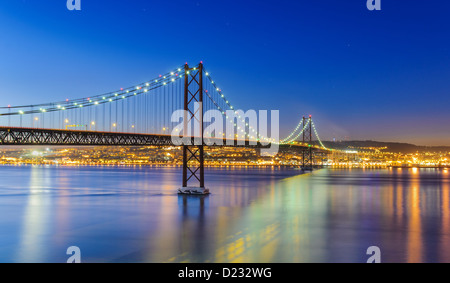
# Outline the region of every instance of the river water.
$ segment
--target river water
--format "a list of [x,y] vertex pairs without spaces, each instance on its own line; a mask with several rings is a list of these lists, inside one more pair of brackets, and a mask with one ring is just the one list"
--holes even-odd
[[330,262],[366,262],[370,256],[365,253],[369,246],[380,247],[382,262],[450,262],[450,175],[447,170],[437,169],[323,169],[307,175],[296,169],[266,168],[234,168],[206,169],[206,181],[213,194],[207,197],[183,197],[176,194],[181,178],[181,168],[153,167],[57,167],[35,166],[0,166],[0,262],[64,262],[70,257],[65,252],[70,245],[80,247],[82,262]]

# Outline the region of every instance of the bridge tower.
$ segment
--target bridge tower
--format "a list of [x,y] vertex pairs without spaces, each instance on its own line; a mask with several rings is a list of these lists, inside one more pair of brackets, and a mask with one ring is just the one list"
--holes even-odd
[[312,142],[312,117],[310,114],[309,118],[303,117],[303,144],[309,145],[308,146],[308,147],[304,149],[303,148],[302,169],[305,171],[312,171],[313,169],[313,161],[314,155],[313,157]]
[[[203,126],[203,64],[202,62],[196,67],[190,68],[188,64],[185,65],[184,108],[184,133],[186,134],[191,127],[191,125],[194,129],[194,134],[190,144],[183,144],[183,172],[182,187],[179,191],[180,194],[209,194],[209,190],[205,188],[204,169],[204,149]],[[193,186],[189,186],[189,181],[194,181],[197,185]]]

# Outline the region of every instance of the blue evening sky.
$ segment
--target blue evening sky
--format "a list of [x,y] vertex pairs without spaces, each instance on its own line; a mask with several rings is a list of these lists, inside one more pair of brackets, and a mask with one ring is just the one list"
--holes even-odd
[[282,133],[286,134],[295,126],[302,115],[312,114],[323,139],[342,138],[408,142],[431,145],[450,145],[450,0],[382,0],[382,11],[367,11],[366,0],[258,0],[219,0],[125,1],[81,0],[82,11],[70,11],[66,9],[66,0],[9,0],[0,2],[0,105],[28,104],[95,95],[140,83],[188,62],[194,64],[203,59],[207,68],[234,105],[242,109],[275,109],[281,111]]

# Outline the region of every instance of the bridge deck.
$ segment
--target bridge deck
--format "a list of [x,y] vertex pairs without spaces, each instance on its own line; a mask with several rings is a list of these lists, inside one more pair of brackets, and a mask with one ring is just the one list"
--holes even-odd
[[[174,144],[170,135],[149,134],[109,132],[74,130],[48,129],[11,127],[6,127],[0,126],[0,145],[36,145],[55,146],[59,145],[72,146],[178,146],[180,145]],[[241,140],[234,140],[233,145],[228,145],[225,139],[208,138],[215,142],[214,146],[244,147],[263,148],[269,147],[258,142],[259,143]],[[296,147],[306,147],[299,145],[289,145]]]

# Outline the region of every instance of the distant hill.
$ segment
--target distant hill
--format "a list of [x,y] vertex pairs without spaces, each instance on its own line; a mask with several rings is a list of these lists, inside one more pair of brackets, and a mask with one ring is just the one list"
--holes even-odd
[[380,148],[387,147],[387,149],[381,151],[392,152],[410,153],[419,152],[423,152],[427,151],[432,152],[450,152],[450,146],[420,146],[412,144],[405,143],[389,142],[381,142],[368,140],[366,141],[351,141],[329,142],[324,142],[324,145],[330,148],[346,150],[349,150],[361,148],[369,148],[371,147],[376,148]]

